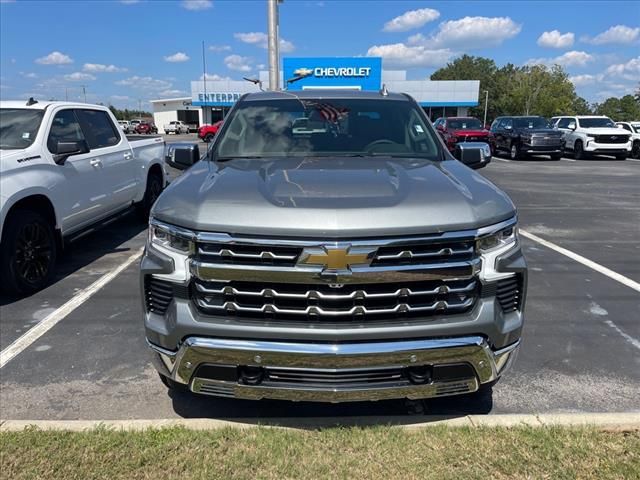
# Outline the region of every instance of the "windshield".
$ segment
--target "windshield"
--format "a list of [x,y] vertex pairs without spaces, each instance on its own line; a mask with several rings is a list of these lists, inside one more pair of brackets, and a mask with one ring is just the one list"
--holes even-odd
[[28,147],[33,143],[41,123],[44,114],[44,110],[20,109],[0,109],[0,149],[23,149]]
[[363,156],[386,155],[439,159],[440,155],[438,144],[423,118],[422,112],[412,102],[383,99],[347,99],[331,100],[290,98],[277,100],[241,102],[229,120],[225,119],[226,127],[214,150],[214,155],[220,158],[291,156]]
[[526,117],[522,118],[514,118],[514,124],[516,128],[533,129],[547,129],[552,128],[548,121],[542,117]]
[[448,120],[448,128],[456,130],[482,130],[483,128],[482,124],[479,120],[472,118],[466,118],[463,119]]
[[608,118],[580,118],[579,121],[580,127],[585,128],[598,128],[605,127],[616,128],[614,122]]

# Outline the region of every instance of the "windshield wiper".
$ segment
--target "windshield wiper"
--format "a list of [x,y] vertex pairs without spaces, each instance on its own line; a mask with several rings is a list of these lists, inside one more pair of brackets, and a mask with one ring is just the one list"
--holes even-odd
[[222,162],[226,162],[234,160],[255,159],[263,159],[267,157],[255,156],[237,156],[219,157],[215,157],[214,155],[213,159],[214,161],[224,163]]

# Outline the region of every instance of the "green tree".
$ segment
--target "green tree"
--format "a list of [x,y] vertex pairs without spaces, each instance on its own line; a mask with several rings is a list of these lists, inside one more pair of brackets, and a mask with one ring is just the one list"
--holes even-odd
[[594,109],[596,114],[601,115],[605,115],[615,121],[632,121],[640,119],[640,101],[634,96],[629,94],[620,98],[612,97],[606,99],[603,103],[596,105]]
[[471,56],[465,54],[449,63],[435,72],[430,76],[431,80],[480,80],[480,85],[479,106],[470,108],[470,115],[480,118],[484,115],[485,90],[489,90],[489,103],[488,114],[489,118],[495,118],[497,110],[492,104],[492,100],[496,97],[496,93],[495,75],[497,71],[497,67],[494,61],[488,58]]

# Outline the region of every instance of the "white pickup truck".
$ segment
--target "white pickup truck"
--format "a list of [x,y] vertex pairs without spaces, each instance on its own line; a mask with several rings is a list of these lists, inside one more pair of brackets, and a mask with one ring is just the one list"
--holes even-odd
[[169,123],[164,125],[163,127],[166,134],[172,133],[176,134],[189,133],[189,126],[185,123],[181,121],[170,121]]
[[165,142],[161,137],[125,137],[110,111],[105,106],[59,102],[36,102],[31,99],[27,101],[0,101],[0,287],[12,293],[27,293],[43,288],[53,277],[57,253],[64,245],[135,207],[146,221],[150,208],[166,184],[164,161]]

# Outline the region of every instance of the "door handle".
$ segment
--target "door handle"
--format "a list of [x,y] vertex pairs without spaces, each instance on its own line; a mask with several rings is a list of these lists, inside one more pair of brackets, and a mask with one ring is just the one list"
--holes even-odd
[[128,152],[124,153],[124,158],[125,160],[129,160],[133,158],[133,156],[131,152]]
[[98,158],[90,160],[90,165],[95,167],[97,166],[101,166],[102,162],[101,159]]

